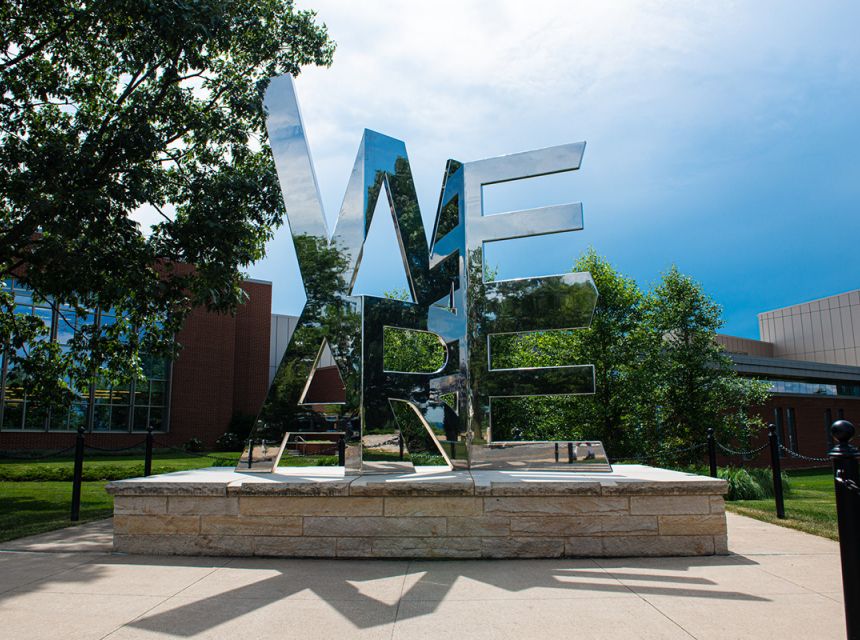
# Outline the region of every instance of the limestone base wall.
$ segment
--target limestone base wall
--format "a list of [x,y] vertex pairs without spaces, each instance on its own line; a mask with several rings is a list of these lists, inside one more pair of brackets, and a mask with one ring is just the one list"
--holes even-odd
[[317,469],[256,476],[237,474],[222,468],[110,483],[109,491],[115,495],[114,548],[119,552],[144,554],[372,558],[515,558],[706,555],[727,553],[726,525],[723,497],[725,481],[631,465],[610,475],[479,471],[347,478]]

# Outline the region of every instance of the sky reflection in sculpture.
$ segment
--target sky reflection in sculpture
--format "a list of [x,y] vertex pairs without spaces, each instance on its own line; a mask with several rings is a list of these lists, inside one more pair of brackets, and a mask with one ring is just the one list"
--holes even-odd
[[[238,468],[271,471],[280,457],[279,445],[285,433],[322,431],[334,425],[347,432],[346,473],[400,471],[412,465],[402,461],[407,442],[410,454],[422,453],[452,467],[551,468],[560,462],[557,443],[501,443],[493,437],[491,402],[496,397],[594,393],[594,368],[589,364],[527,369],[492,369],[489,337],[494,334],[588,327],[598,297],[589,273],[495,281],[483,264],[485,243],[583,229],[582,205],[568,204],[484,216],[482,191],[486,185],[579,169],[586,143],[576,143],[466,163],[447,161],[430,248],[427,241],[404,142],[365,129],[333,234],[329,233],[292,78],[284,75],[273,80],[266,94],[267,126],[307,300],[251,436],[256,443],[250,465],[247,449]],[[393,222],[411,301],[352,295],[368,234],[379,199],[385,197]],[[383,367],[384,327],[433,332],[445,346],[445,365],[433,373],[388,371]],[[333,399],[307,397],[315,368],[329,349],[346,392]],[[606,462],[601,445],[582,446],[590,463]],[[562,463],[576,461],[578,443],[562,449]]]

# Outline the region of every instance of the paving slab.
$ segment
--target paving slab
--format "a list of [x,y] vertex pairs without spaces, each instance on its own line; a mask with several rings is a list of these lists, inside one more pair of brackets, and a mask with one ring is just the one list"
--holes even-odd
[[113,530],[112,519],[108,519],[87,523],[0,543],[0,551],[21,551],[55,553],[108,553],[112,551],[112,544]]
[[396,615],[396,606],[368,607],[365,602],[344,601],[244,599],[226,600],[218,598],[177,596],[166,601],[106,637],[110,640],[128,640],[178,638],[193,638],[197,640],[220,640],[236,638],[245,638],[257,640],[330,640],[334,638],[390,640]]
[[314,560],[249,558],[245,559],[233,559],[222,569],[203,578],[185,590],[183,595],[195,597],[228,597],[232,599],[264,599],[272,601],[291,600],[360,601],[372,600],[394,606],[401,594],[408,561],[389,561],[341,560],[334,562],[322,562]]
[[584,598],[636,598],[633,593],[590,559],[560,559],[556,560],[536,559],[524,559],[508,562],[475,560],[463,561],[423,561],[410,563],[402,597],[403,601],[422,600],[443,600],[447,602],[465,600],[570,600]]
[[678,625],[642,600],[637,598],[609,599],[598,597],[593,599],[547,600],[524,599],[489,602],[483,600],[461,601],[405,601],[401,604],[393,636],[393,640],[437,640],[441,638],[490,638],[496,640],[551,639],[573,638],[580,640],[638,639],[645,640],[689,640],[691,636]]
[[139,556],[109,553],[111,520],[5,543],[0,554],[0,615],[3,636],[18,639],[58,637],[84,640],[170,638],[395,638],[401,640],[458,636],[472,638],[600,638],[797,639],[845,637],[838,544],[821,538],[728,513],[729,556],[703,557],[589,559],[396,561],[392,560],[324,560]]
[[82,554],[64,553],[39,553],[23,551],[0,553],[0,593],[14,589],[21,588],[29,584],[64,572],[89,563],[93,557]]

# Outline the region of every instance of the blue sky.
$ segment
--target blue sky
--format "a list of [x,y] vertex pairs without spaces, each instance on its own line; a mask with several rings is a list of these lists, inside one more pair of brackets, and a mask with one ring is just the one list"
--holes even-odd
[[[853,2],[676,2],[461,2],[361,2],[316,1],[299,5],[316,9],[339,45],[331,69],[307,69],[296,82],[327,215],[333,226],[364,127],[405,140],[429,234],[446,158],[470,160],[582,140],[588,142],[581,171],[558,177],[524,182],[492,195],[509,210],[570,201],[584,203],[585,230],[532,240],[495,256],[503,275],[526,276],[567,271],[581,251],[590,245],[646,288],[673,264],[697,279],[724,309],[725,333],[758,338],[757,312],[860,287],[857,251],[860,232],[860,4]],[[268,247],[268,258],[250,267],[249,276],[274,281],[273,312],[298,314],[304,298],[287,227],[282,227]],[[398,253],[385,247],[394,237],[388,216],[376,216],[356,293],[377,294],[404,284]]]

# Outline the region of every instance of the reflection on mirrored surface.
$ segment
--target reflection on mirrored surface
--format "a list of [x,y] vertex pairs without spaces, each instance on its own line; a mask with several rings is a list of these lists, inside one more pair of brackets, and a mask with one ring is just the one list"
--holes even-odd
[[[579,169],[584,142],[467,163],[447,161],[429,248],[404,142],[365,129],[333,234],[330,238],[292,79],[288,76],[274,79],[266,93],[267,125],[307,301],[251,435],[252,446],[243,455],[245,470],[272,470],[279,460],[261,443],[290,442],[296,433],[343,434],[347,473],[401,472],[417,465],[438,464],[453,467],[551,467],[557,463],[557,447],[570,448],[567,464],[587,464],[595,469],[606,456],[600,443],[585,443],[592,453],[582,453],[579,443],[499,442],[492,438],[492,397],[594,393],[594,367],[580,363],[525,369],[491,367],[490,343],[495,334],[588,327],[598,295],[589,273],[576,273],[540,278],[495,281],[484,263],[485,244],[504,240],[583,229],[582,206],[576,203],[483,216],[482,194],[485,185]],[[412,301],[351,295],[377,203],[388,203]],[[386,338],[437,350],[427,363],[410,364],[407,357],[386,367]]]
[[555,470],[573,472],[610,472],[612,469],[602,444],[597,441],[568,441],[546,442],[513,441],[492,443],[474,449],[470,468],[479,469],[530,469]]
[[270,472],[277,467],[281,457],[287,437],[285,436],[281,440],[272,442],[265,439],[261,439],[248,444],[245,448],[241,456],[237,465],[237,471]]

